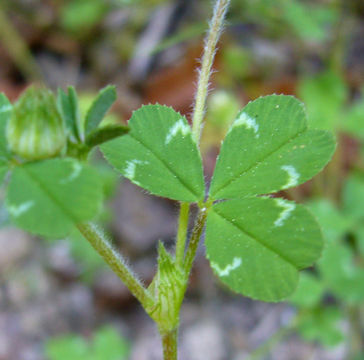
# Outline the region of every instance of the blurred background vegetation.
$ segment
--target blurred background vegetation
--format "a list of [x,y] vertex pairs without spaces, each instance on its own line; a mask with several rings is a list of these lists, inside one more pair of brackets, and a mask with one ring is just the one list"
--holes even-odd
[[[221,140],[238,110],[250,100],[271,93],[293,94],[305,103],[311,127],[333,130],[338,140],[337,151],[330,165],[309,183],[279,195],[307,204],[320,221],[326,240],[325,250],[318,265],[303,274],[297,292],[283,304],[266,304],[232,295],[214,278],[202,256],[198,258],[187,299],[182,312],[181,359],[237,360],[250,359],[308,360],[360,360],[364,357],[364,2],[360,0],[232,0],[225,31],[219,46],[202,144],[207,180],[211,176]],[[107,121],[124,123],[141,104],[160,102],[190,116],[196,81],[196,71],[211,10],[211,0],[3,0],[0,4],[0,89],[13,100],[32,82],[43,82],[53,89],[75,85],[81,95],[82,107],[86,109],[99,88],[109,83],[117,85],[119,97]],[[156,360],[161,358],[159,340],[152,324],[116,277],[111,273],[79,234],[56,242],[33,238],[9,227],[6,212],[1,207],[0,258],[0,360],[86,359],[105,360]],[[94,161],[98,164],[110,205],[98,220],[107,227],[117,246],[129,256],[147,283],[154,274],[157,239],[172,243],[176,225],[177,205],[172,202],[147,196],[128,182],[123,182],[94,154]]]

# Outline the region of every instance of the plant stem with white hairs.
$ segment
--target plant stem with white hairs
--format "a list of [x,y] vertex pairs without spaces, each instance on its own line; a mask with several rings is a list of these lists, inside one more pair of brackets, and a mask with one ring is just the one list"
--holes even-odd
[[204,52],[202,58],[201,67],[199,70],[199,74],[198,85],[195,98],[195,103],[192,122],[193,134],[197,143],[199,142],[201,133],[202,124],[204,116],[207,96],[208,95],[209,81],[211,75],[211,71],[215,57],[217,44],[223,28],[223,23],[230,1],[231,0],[217,0],[214,10],[213,17],[210,24],[208,35],[205,41]]

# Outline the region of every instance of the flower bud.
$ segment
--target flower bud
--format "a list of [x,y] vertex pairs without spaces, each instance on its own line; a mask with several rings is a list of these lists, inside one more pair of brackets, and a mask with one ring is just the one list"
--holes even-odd
[[25,159],[30,160],[38,160],[53,157],[59,154],[66,143],[66,137],[65,130],[62,118],[58,110],[55,98],[52,92],[48,89],[31,86],[23,93],[13,107],[12,115],[7,125],[6,134],[9,147],[11,151]]

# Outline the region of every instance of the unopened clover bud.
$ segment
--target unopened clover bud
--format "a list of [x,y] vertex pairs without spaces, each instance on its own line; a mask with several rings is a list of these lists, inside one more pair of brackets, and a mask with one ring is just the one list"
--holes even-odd
[[12,115],[7,125],[6,134],[9,147],[11,151],[25,159],[30,160],[38,160],[53,157],[59,154],[66,143],[66,137],[64,125],[62,118],[58,110],[55,98],[52,92],[48,89],[31,86],[22,94],[16,103],[13,108]]

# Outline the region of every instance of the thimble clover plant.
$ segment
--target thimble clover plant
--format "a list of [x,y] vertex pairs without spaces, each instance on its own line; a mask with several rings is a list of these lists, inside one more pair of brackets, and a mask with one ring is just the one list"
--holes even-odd
[[[2,94],[0,98],[0,171],[6,187],[6,207],[14,224],[29,232],[48,237],[64,237],[77,228],[130,290],[156,324],[161,335],[165,360],[177,359],[177,337],[180,310],[199,243],[205,232],[206,255],[214,272],[220,280],[235,292],[264,301],[279,301],[289,296],[296,288],[300,270],[313,264],[320,256],[323,246],[320,228],[314,217],[301,205],[270,194],[302,184],[321,171],[331,158],[335,148],[334,138],[328,131],[308,129],[304,105],[292,96],[276,95],[261,97],[245,106],[230,127],[222,144],[210,185],[205,182],[201,153],[199,145],[209,81],[217,43],[228,6],[229,0],[217,0],[204,50],[191,126],[185,117],[169,107],[160,105],[147,105],[134,112],[127,127],[116,125],[102,125],[102,119],[116,98],[114,87],[107,87],[101,91],[84,118],[80,116],[76,91],[72,87],[66,92],[59,90],[57,98],[46,89],[29,88],[13,106]],[[87,161],[90,150],[99,145],[107,161],[126,178],[151,194],[180,202],[180,213],[174,253],[168,252],[160,242],[157,272],[151,284],[145,286],[133,273],[122,256],[92,221],[100,210],[102,203],[102,186],[97,172]],[[193,230],[188,234],[191,204],[197,204],[198,210]]]

